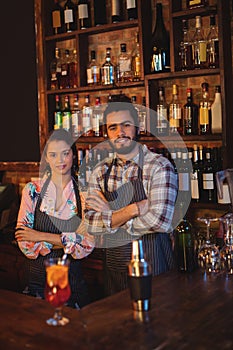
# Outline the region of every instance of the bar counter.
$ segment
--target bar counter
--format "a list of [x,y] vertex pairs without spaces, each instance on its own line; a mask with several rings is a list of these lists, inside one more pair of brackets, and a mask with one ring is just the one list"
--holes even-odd
[[233,276],[227,277],[222,274],[215,276],[208,276],[202,275],[202,271],[198,270],[191,274],[184,274],[177,272],[169,272],[153,278],[151,308],[148,313],[137,313],[132,310],[129,294],[129,289],[93,303],[78,311],[64,306],[64,314],[70,319],[70,323],[63,327],[55,327],[46,325],[46,319],[52,316],[54,308],[45,301],[14,292],[5,290],[0,290],[0,348],[9,350],[34,349],[44,349],[107,350],[133,350],[192,349],[196,350],[215,349],[233,349]]

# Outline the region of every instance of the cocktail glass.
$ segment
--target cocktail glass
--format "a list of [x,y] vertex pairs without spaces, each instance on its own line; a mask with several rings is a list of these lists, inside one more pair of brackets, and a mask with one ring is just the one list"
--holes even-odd
[[50,258],[45,261],[46,276],[45,297],[46,301],[48,301],[51,305],[55,307],[55,312],[52,318],[50,318],[46,321],[48,325],[57,326],[62,326],[66,325],[69,321],[69,319],[63,316],[62,312],[62,308],[69,298],[71,294],[68,275],[69,267],[69,260],[60,258]]

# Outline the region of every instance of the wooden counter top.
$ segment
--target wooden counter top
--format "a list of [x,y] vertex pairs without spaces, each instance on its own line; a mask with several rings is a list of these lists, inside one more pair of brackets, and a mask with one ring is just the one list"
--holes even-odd
[[223,275],[204,277],[198,269],[195,273],[188,275],[175,272],[170,272],[153,278],[153,296],[151,302],[151,310],[146,314],[137,314],[132,310],[128,290],[122,292],[91,304],[80,310],[64,307],[64,314],[70,318],[70,323],[63,327],[53,327],[46,324],[45,320],[53,314],[53,309],[46,301],[4,290],[0,290],[0,308],[1,312],[0,325],[0,348],[9,350],[34,349],[44,349],[109,350],[117,349],[126,350],[196,349],[200,350],[211,349],[233,349],[233,275],[228,279]]

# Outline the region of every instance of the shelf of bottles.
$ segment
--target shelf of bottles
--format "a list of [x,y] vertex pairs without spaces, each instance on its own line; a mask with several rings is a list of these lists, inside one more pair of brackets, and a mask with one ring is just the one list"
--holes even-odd
[[[170,1],[166,7],[157,2],[156,9],[156,20],[155,27],[152,37],[152,47],[150,65],[150,73],[145,76],[145,80],[147,104],[153,110],[157,111],[157,114],[151,113],[149,123],[152,134],[160,137],[165,135],[171,138],[175,131],[179,133],[188,145],[192,138],[198,142],[206,141],[208,146],[212,143],[221,144],[222,140],[222,132],[225,121],[222,112],[225,108],[223,96],[225,97],[225,86],[222,76],[221,69],[225,68],[219,58],[219,41],[224,39],[219,39],[218,26],[219,15],[217,5],[220,1],[190,1]],[[170,18],[170,28],[166,27],[169,21],[164,21],[164,15]],[[162,103],[160,96],[160,89],[163,89]]]
[[[141,1],[130,0],[124,1],[114,0],[84,1],[70,1],[52,0],[45,4],[44,10],[46,27],[45,39],[46,57],[47,94],[58,93],[66,93],[68,89],[78,91],[90,91],[112,89],[121,89],[127,87],[134,87],[143,86],[144,82],[144,67],[143,63],[144,45],[145,39],[143,39],[141,33],[143,24],[141,22],[144,16],[141,9]],[[76,84],[68,82],[64,85],[60,83],[59,72],[62,78],[69,73],[69,67],[70,61],[76,70]],[[88,74],[88,65],[95,66],[95,70],[99,71],[96,75],[96,80],[90,81]],[[124,59],[124,67],[119,64],[122,44],[125,44]],[[61,72],[54,71],[56,63],[67,66],[66,72],[60,67]],[[143,13],[148,9],[151,2],[147,0],[143,3]],[[122,67],[127,74],[122,78],[119,71]],[[54,79],[58,75],[56,84],[50,81]],[[119,38],[119,31],[126,33]],[[95,51],[95,59],[92,58],[92,51]],[[105,79],[106,74],[111,76]],[[138,18],[138,13],[140,13],[140,21]],[[107,70],[107,65],[112,67]],[[113,72],[109,71],[113,68]]]

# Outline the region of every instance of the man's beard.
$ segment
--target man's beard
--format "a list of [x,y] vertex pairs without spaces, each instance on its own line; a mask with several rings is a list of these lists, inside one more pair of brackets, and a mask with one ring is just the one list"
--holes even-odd
[[113,146],[114,150],[117,154],[125,154],[123,155],[131,153],[136,146],[137,144],[136,137],[135,137],[132,139],[128,137],[122,137],[120,138],[125,138],[131,140],[131,142],[129,146],[116,147],[115,145],[116,139],[114,142],[110,141],[111,145]]

